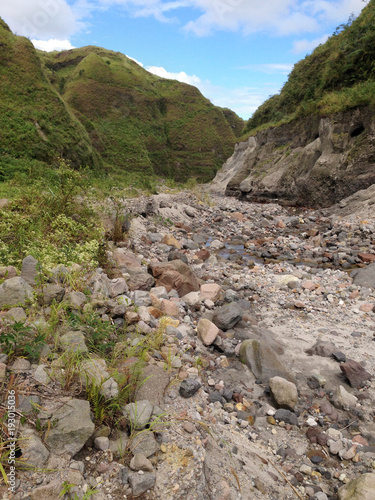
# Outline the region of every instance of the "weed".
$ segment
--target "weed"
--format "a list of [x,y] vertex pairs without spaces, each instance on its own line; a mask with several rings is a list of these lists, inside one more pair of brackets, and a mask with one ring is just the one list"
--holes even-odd
[[12,324],[3,324],[2,333],[0,337],[0,350],[11,358],[20,357],[27,357],[32,362],[38,361],[46,340],[45,334],[30,326],[25,325],[25,322],[17,321]]

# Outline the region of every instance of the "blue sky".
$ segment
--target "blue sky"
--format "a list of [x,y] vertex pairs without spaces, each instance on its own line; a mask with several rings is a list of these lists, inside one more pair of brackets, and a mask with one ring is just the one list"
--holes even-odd
[[353,12],[356,16],[368,2],[361,0],[83,0],[0,0],[0,15],[15,33],[29,37],[37,47],[43,50],[60,50],[87,45],[95,45],[121,52],[133,58],[151,72],[167,78],[175,78],[198,87],[214,104],[232,109],[246,120],[263,101],[280,90],[294,64],[326,39],[340,23],[345,23]]

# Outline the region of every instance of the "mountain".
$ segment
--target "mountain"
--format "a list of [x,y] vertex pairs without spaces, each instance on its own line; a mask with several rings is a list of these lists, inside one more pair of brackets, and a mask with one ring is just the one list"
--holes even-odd
[[181,181],[193,177],[203,180],[209,180],[230,154],[236,139],[243,129],[243,121],[232,112],[212,105],[195,87],[172,80],[163,79],[148,72],[123,54],[91,46],[60,52],[46,53],[35,50],[30,41],[12,34],[7,25],[0,19],[0,92],[4,97],[0,103],[0,179],[11,176],[15,171],[29,169],[32,162],[52,163],[58,155],[68,159],[75,167],[86,166],[110,172],[127,171],[161,175]]
[[246,134],[236,146],[234,153],[217,174],[212,184],[212,189],[228,194],[237,195],[253,201],[277,200],[289,204],[327,207],[360,190],[368,188],[375,182],[375,1],[372,0],[363,10],[359,17],[338,28],[325,44],[319,46],[312,54],[296,64],[280,94],[274,96],[261,105],[246,125]]

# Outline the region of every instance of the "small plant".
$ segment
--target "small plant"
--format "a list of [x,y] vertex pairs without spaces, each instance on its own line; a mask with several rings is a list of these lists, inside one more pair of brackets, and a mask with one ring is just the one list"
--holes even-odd
[[63,487],[60,493],[59,498],[65,497],[63,496],[67,494],[68,494],[72,500],[87,500],[93,496],[97,491],[99,491],[94,488],[89,488],[83,495],[79,495],[79,497],[75,492],[73,498],[71,495],[71,490],[77,486],[73,484],[66,481],[63,483]]
[[3,327],[2,333],[0,337],[0,350],[11,358],[22,356],[27,357],[32,362],[38,361],[42,350],[45,345],[45,334],[25,324],[24,322],[19,321],[12,324],[6,324]]

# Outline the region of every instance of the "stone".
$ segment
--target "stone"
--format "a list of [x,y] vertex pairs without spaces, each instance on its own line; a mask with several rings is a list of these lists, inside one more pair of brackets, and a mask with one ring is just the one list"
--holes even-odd
[[344,387],[340,385],[338,389],[336,391],[334,398],[335,404],[342,408],[347,409],[353,408],[355,407],[358,400],[357,397],[351,394],[347,391],[346,391]]
[[136,394],[136,401],[143,400],[148,400],[152,404],[158,406],[163,404],[165,391],[170,381],[170,376],[166,370],[156,365],[147,365],[143,371],[139,383],[139,388]]
[[201,299],[203,300],[207,299],[212,301],[215,302],[221,299],[223,295],[223,293],[222,289],[218,284],[214,283],[208,283],[210,284],[205,284],[201,285],[200,289]]
[[142,306],[147,307],[152,305],[152,301],[150,293],[148,291],[136,290],[133,294],[133,301],[135,306],[140,307]]
[[152,472],[147,472],[141,475],[134,472],[129,472],[129,483],[132,489],[132,493],[133,497],[137,497],[141,495],[154,487],[156,481],[156,477]]
[[40,467],[46,464],[50,454],[48,450],[44,445],[40,437],[34,430],[30,429],[22,429],[20,433],[20,439],[18,439],[18,444],[21,449],[22,453],[22,458],[28,466],[35,467]]
[[7,365],[4,363],[0,362],[0,382],[4,381],[6,377],[6,373]]
[[353,284],[358,285],[362,287],[369,287],[375,289],[375,261],[364,268],[352,272],[351,275],[353,278]]
[[117,397],[119,393],[118,384],[109,374],[106,369],[106,361],[102,359],[91,358],[83,361],[80,370],[80,376],[82,384],[84,388],[94,385],[99,388],[99,393],[107,399],[111,399]]
[[294,383],[295,381],[293,376],[288,368],[282,361],[274,349],[265,343],[265,342],[252,339],[246,339],[241,345],[239,353],[240,360],[248,366],[256,378],[263,383],[268,383],[269,379],[276,376],[281,377]]
[[230,329],[234,327],[242,318],[243,312],[240,306],[235,302],[231,302],[221,307],[214,311],[212,322],[220,329],[225,331]]
[[358,254],[358,258],[362,260],[360,261],[367,263],[374,262],[375,260],[375,254],[369,253],[359,252]]
[[200,304],[201,300],[200,292],[191,292],[183,296],[181,300],[190,306],[197,306],[195,305]]
[[355,479],[341,487],[338,491],[339,500],[373,500],[375,497],[375,473],[366,473],[360,475]]
[[120,295],[128,293],[128,286],[124,278],[119,278],[121,277],[110,280],[110,297],[116,297]]
[[118,248],[113,251],[112,257],[116,264],[116,266],[124,271],[128,271],[129,269],[140,270],[141,268],[141,261],[138,256],[129,250],[122,248]]
[[26,315],[25,310],[21,307],[14,307],[7,311],[7,312],[4,316],[8,321],[15,322],[24,322],[26,319]]
[[153,412],[154,405],[147,400],[139,400],[135,403],[131,403],[122,408],[123,415],[128,417],[130,424],[131,428],[136,430],[140,430],[144,429],[149,422]]
[[155,279],[148,273],[142,271],[138,271],[134,272],[131,270],[129,271],[130,277],[127,282],[128,288],[133,291],[138,290],[149,291],[153,287],[155,283]]
[[109,441],[108,437],[104,436],[100,436],[96,438],[95,437],[94,444],[97,450],[105,451],[109,449]]
[[17,270],[12,266],[7,266],[5,267],[0,267],[0,279],[2,279],[6,280],[12,278],[17,277]]
[[175,237],[174,236],[170,234],[166,234],[161,241],[163,243],[169,246],[172,246],[177,249],[180,250],[182,247],[181,243],[177,241]]
[[67,305],[70,310],[81,310],[86,302],[87,302],[87,298],[84,293],[76,291],[71,292],[65,293],[64,297],[62,301],[63,303]]
[[213,344],[219,332],[219,330],[216,325],[207,319],[203,318],[199,320],[197,327],[197,333],[203,344],[206,346]]
[[87,344],[86,346],[85,341],[85,337],[81,331],[70,331],[60,337],[59,341],[62,348],[66,351],[77,353],[83,353],[88,352]]
[[11,372],[15,373],[16,374],[26,372],[30,370],[31,366],[30,362],[27,359],[23,358],[18,358],[14,361],[13,365],[10,368]]
[[282,407],[293,410],[298,400],[298,393],[297,388],[295,384],[281,377],[277,376],[269,379],[269,383],[272,394],[277,404]]
[[31,286],[21,277],[16,277],[5,280],[0,286],[0,309],[6,307],[24,306],[32,302],[33,298],[33,291]]
[[174,260],[174,261],[159,263],[153,263],[148,266],[148,270],[156,280],[157,286],[164,286],[169,293],[173,288],[178,292],[179,298],[193,291],[199,291],[200,287],[198,280],[188,265],[179,260]]
[[225,248],[225,244],[221,241],[216,239],[212,241],[209,246],[210,246],[210,249],[214,251],[219,250]]
[[110,450],[113,454],[115,458],[123,458],[124,454],[127,453],[129,440],[129,437],[127,433],[123,431],[122,432],[118,431],[116,433],[116,438],[114,439],[110,439],[109,442],[109,448]]
[[130,468],[135,471],[141,470],[150,472],[153,471],[153,467],[151,462],[142,454],[138,453],[133,456],[133,457],[130,462]]
[[189,398],[193,396],[201,387],[201,384],[197,380],[189,378],[188,378],[184,380],[183,380],[180,385],[179,392],[180,396],[184,397],[185,398]]
[[195,256],[198,257],[196,258],[205,262],[210,256],[211,255],[209,251],[208,250],[204,248],[205,249],[201,249],[195,253]]
[[65,293],[65,289],[59,285],[55,284],[48,284],[40,290],[40,296],[38,297],[38,301],[40,305],[50,306],[54,302],[59,303],[63,300]]
[[278,409],[274,415],[274,418],[280,422],[282,421],[288,424],[298,426],[298,420],[296,414],[286,409]]
[[33,377],[36,381],[41,383],[45,385],[48,385],[51,380],[50,376],[48,374],[45,369],[46,365],[40,364],[36,369],[33,375]]
[[30,500],[55,500],[60,498],[63,487],[63,479],[54,479],[48,483],[48,484],[33,488],[30,494]]
[[179,260],[180,260],[186,264],[188,264],[188,260],[187,256],[183,253],[177,250],[171,250],[168,255],[168,261]]
[[23,259],[21,271],[21,276],[28,284],[32,286],[35,285],[36,279],[37,278],[39,273],[38,266],[38,262],[35,258],[30,255],[29,255]]
[[159,446],[156,441],[153,432],[147,430],[143,430],[136,435],[130,442],[129,448],[133,455],[140,453],[144,455],[147,459],[159,450]]
[[177,318],[178,318],[180,314],[179,307],[178,303],[170,300],[162,299],[161,304],[161,309],[164,314]]
[[73,456],[80,451],[91,436],[95,430],[95,426],[90,417],[90,404],[87,400],[70,399],[60,408],[51,415],[51,421],[52,425],[49,433],[45,440],[47,446],[57,455],[68,455]]
[[331,357],[335,351],[336,352],[338,351],[337,347],[331,342],[326,341],[322,341],[318,340],[315,345],[305,351],[307,354],[311,355],[315,355],[323,357]]
[[344,363],[340,363],[340,368],[349,381],[351,386],[355,388],[363,387],[363,382],[371,378],[371,374],[365,370],[361,364],[353,360],[349,359]]

